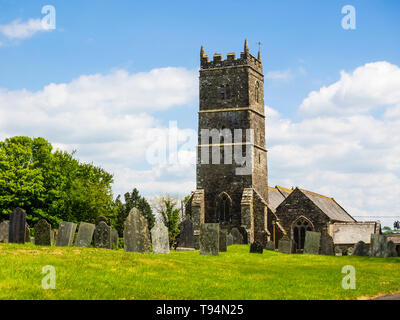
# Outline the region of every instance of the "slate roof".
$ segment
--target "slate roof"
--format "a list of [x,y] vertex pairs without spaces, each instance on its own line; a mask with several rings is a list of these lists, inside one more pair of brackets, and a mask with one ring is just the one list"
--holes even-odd
[[[341,207],[334,199],[317,193],[302,189],[298,189],[306,196],[319,208],[333,221],[346,222],[355,222],[356,220]],[[279,205],[286,199],[293,190],[279,186],[274,187],[268,187],[268,196],[270,209],[274,212]]]

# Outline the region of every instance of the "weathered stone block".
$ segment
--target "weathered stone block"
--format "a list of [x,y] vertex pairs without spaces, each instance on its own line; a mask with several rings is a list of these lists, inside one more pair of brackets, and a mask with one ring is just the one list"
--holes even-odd
[[321,233],[319,232],[306,231],[306,234],[304,248],[304,254],[319,254],[321,237]]
[[94,231],[96,226],[94,224],[83,222],[81,222],[80,225],[78,232],[77,237],[75,241],[75,246],[78,247],[88,247],[91,245]]
[[124,250],[130,252],[149,253],[151,246],[150,238],[149,233],[147,221],[137,208],[133,208],[130,212],[128,216],[125,221],[124,228]]
[[218,255],[219,253],[219,224],[217,223],[206,223],[201,225],[200,230],[200,254],[205,255]]
[[169,241],[168,228],[161,222],[157,222],[151,230],[151,234],[153,251],[154,254],[169,254],[170,252]]

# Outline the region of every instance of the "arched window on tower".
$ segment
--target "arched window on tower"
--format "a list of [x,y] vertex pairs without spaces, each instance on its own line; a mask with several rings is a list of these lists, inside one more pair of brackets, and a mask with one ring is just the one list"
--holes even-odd
[[255,90],[255,99],[258,104],[259,101],[259,83],[260,82],[256,81]]

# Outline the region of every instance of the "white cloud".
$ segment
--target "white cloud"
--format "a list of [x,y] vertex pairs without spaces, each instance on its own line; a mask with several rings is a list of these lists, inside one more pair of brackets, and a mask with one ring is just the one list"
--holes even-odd
[[[169,129],[155,115],[157,111],[179,106],[183,108],[196,103],[198,85],[196,72],[182,68],[163,68],[140,73],[132,74],[122,70],[116,70],[108,74],[84,75],[67,83],[52,83],[37,91],[0,89],[0,138],[18,135],[37,136],[45,137],[57,148],[70,151],[74,149],[78,151],[77,155],[81,161],[92,162],[115,174],[115,191],[121,193],[136,187],[153,194],[176,190],[184,193],[189,185],[193,188],[194,166],[187,161],[170,164],[166,158],[166,163],[151,165],[146,157],[146,151],[155,145],[155,139],[168,137]],[[193,157],[195,142],[189,143],[189,152],[181,149],[188,136],[197,136],[192,129],[177,129],[178,147],[179,157],[188,158]]]
[[46,31],[50,31],[53,29],[46,28],[42,23],[41,19],[30,19],[24,22],[19,19],[17,19],[5,25],[0,25],[0,33],[4,36],[9,39],[25,39],[31,37],[38,32]]
[[302,103],[300,107],[300,111],[310,115],[333,114],[331,115],[348,114],[358,114],[367,113],[379,109],[385,108],[388,116],[400,115],[400,68],[397,66],[384,61],[379,62],[369,63],[357,68],[351,74],[341,70],[341,75],[340,80],[327,87],[323,87],[318,91],[312,91]]
[[[352,215],[373,216],[400,216],[400,132],[400,118],[386,116],[400,106],[400,67],[384,62],[368,63],[349,74],[342,72],[341,80],[329,86],[313,92],[304,100],[299,111],[307,113],[307,117],[297,123],[285,118],[270,107],[266,107],[269,161],[270,184],[279,184],[291,186],[298,186],[333,197]],[[380,219],[388,224],[394,219]],[[373,113],[377,110],[381,110],[380,116]]]

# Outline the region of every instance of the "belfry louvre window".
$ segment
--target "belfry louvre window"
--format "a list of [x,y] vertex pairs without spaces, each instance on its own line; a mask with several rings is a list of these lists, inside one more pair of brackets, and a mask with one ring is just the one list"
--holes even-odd
[[259,83],[257,80],[255,87],[255,99],[258,104],[259,101]]
[[222,100],[226,100],[230,99],[231,95],[230,91],[230,87],[228,86],[223,86],[223,88],[222,86],[220,90],[221,98]]

